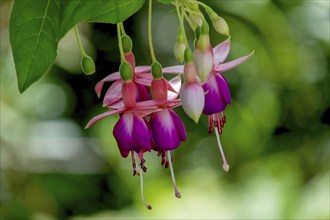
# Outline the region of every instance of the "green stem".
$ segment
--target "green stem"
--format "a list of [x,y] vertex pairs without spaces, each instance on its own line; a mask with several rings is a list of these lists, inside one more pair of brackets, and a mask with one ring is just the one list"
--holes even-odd
[[179,4],[176,4],[176,8],[177,14],[179,21],[181,27],[182,27],[184,38],[185,44],[188,49],[189,47],[189,46],[185,31],[183,20],[183,15],[180,14],[180,9],[178,5]]
[[185,12],[183,10],[183,15],[186,20],[190,26],[192,30],[193,29],[194,31],[194,27],[193,22]]
[[122,63],[123,61],[124,63],[125,59],[122,43],[121,36],[120,23],[117,23],[117,31],[118,41],[120,54],[121,60]]
[[152,0],[149,0],[149,4],[148,19],[148,33],[149,43],[151,58],[152,58],[152,62],[157,62],[157,60],[155,56],[153,45],[152,36]]
[[121,31],[123,36],[127,36],[127,35],[124,28],[123,22],[120,22]]
[[194,1],[194,3],[196,3],[200,5],[206,9],[211,9],[212,11],[212,8],[202,2],[198,1]]
[[79,34],[78,27],[76,24],[75,29],[74,27],[76,37],[80,51],[82,55],[83,56],[87,56],[87,55],[84,50],[83,47],[83,46],[81,42],[81,40]]

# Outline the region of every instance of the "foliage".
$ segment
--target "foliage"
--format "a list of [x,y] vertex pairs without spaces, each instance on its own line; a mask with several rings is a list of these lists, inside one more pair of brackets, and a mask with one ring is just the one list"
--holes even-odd
[[42,1],[29,0],[25,1],[15,1],[13,7],[10,22],[10,37],[16,68],[19,88],[21,92],[25,91],[30,85],[42,77],[49,69],[53,63],[56,57],[57,44],[62,37],[73,27],[80,22],[102,22],[114,24],[123,21],[133,14],[142,7],[144,0],[112,0],[108,1],[100,0],[77,0],[73,1],[59,0],[50,0]]

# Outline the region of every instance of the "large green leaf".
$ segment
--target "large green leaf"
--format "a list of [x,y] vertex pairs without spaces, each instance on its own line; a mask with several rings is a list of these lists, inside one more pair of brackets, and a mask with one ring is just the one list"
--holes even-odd
[[80,22],[94,22],[117,23],[123,21],[140,9],[145,0],[24,0],[15,0],[13,7],[10,22],[10,38],[17,74],[19,90],[22,92],[27,89],[30,85],[42,77],[48,70],[53,63],[56,57],[56,51],[59,40],[73,27]]

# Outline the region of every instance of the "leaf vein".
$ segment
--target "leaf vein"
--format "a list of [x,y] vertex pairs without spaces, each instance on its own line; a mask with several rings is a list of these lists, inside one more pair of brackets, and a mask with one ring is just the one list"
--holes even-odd
[[[50,2],[50,0],[48,0],[47,3],[45,10],[44,16],[43,17],[43,21],[41,25],[40,29],[38,33],[35,45],[33,49],[33,53],[31,59],[31,60],[28,65],[28,74],[31,70],[31,69],[33,61],[36,62],[35,58],[34,60],[35,54],[35,52],[38,46],[39,41],[41,33],[42,33],[43,28],[45,21],[45,19],[47,15]],[[26,79],[24,83],[25,86],[27,80],[27,79]],[[27,78],[30,76],[31,75],[27,75]],[[40,70],[40,65],[39,68]]]

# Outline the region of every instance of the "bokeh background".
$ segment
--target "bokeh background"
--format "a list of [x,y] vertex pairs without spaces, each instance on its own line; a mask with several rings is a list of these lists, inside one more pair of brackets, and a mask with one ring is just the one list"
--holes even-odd
[[[147,210],[140,201],[139,177],[132,177],[131,160],[121,158],[112,134],[112,128],[119,116],[108,117],[87,130],[83,129],[88,120],[105,110],[94,92],[94,86],[102,78],[118,69],[119,56],[114,25],[102,24],[83,24],[79,26],[85,48],[96,61],[97,73],[91,76],[83,76],[80,66],[80,56],[74,34],[69,32],[59,45],[57,61],[48,74],[22,94],[18,91],[13,60],[9,41],[8,26],[12,1],[1,1],[0,35],[1,43],[1,137],[1,176],[0,185],[1,219],[7,220],[34,219],[240,219],[329,219],[329,190],[330,118],[329,87],[330,83],[329,66],[329,0],[302,1],[266,0],[215,1],[205,1],[227,20],[231,30],[232,46],[228,61],[255,51],[253,57],[238,67],[223,74],[229,81],[233,104],[226,109],[227,123],[221,138],[231,169],[229,173],[224,172],[215,136],[207,134],[207,119],[204,115],[197,126],[184,114],[181,108],[176,109],[186,125],[188,140],[173,152],[175,174],[183,198],[175,199],[169,171],[160,165],[160,159],[154,152],[146,155],[148,171],[145,175],[145,198],[153,207],[152,211]],[[163,66],[178,64],[172,54],[178,23],[173,7],[154,3],[154,37],[156,53]],[[126,30],[133,40],[135,53],[138,65],[150,64],[148,48],[146,6],[125,22]],[[211,29],[211,42],[215,45],[226,39]]]

